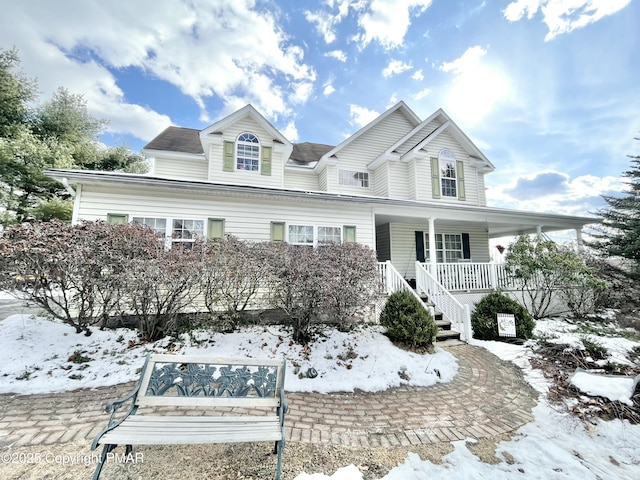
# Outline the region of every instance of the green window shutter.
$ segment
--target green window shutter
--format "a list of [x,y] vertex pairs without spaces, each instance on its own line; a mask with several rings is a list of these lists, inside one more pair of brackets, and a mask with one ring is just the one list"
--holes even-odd
[[456,168],[457,182],[458,200],[466,200],[465,186],[464,167],[464,163],[461,161],[456,161]]
[[262,147],[261,164],[261,175],[270,176],[272,169],[272,147]]
[[439,164],[439,160],[436,158],[431,158],[431,165],[432,187],[432,198],[440,198],[441,194],[440,193],[440,183]]
[[224,237],[225,221],[224,219],[214,218],[209,218],[208,220],[207,239],[220,239]]
[[344,226],[343,229],[343,241],[346,243],[355,243],[356,241],[356,226]]
[[271,222],[271,236],[270,238],[272,242],[285,242],[285,222]]
[[223,146],[223,172],[233,172],[235,169],[234,161],[235,159],[235,142],[229,141],[224,141]]
[[128,215],[124,214],[108,213],[107,216],[107,223],[112,224],[124,224],[128,223]]

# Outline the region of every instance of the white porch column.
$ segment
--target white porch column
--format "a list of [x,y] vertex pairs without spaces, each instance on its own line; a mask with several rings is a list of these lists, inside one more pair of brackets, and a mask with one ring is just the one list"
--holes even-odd
[[435,218],[431,216],[428,220],[429,228],[428,235],[429,233],[429,259],[430,265],[429,269],[433,277],[437,279],[437,264],[436,243],[435,222]]
[[542,225],[537,225],[536,230],[537,236],[537,240],[541,240],[542,238]]
[[582,231],[579,227],[577,230],[576,228],[577,244],[577,248],[578,252],[582,252],[583,250],[584,245],[583,242]]

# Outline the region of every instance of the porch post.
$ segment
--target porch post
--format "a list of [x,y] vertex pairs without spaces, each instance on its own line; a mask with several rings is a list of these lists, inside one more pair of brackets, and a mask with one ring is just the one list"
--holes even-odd
[[537,236],[537,240],[541,240],[542,238],[542,225],[537,225],[536,230]]
[[430,272],[433,277],[439,280],[437,274],[437,262],[436,245],[435,222],[435,217],[429,217],[428,219],[429,231],[428,229],[429,239],[429,252]]
[[583,242],[582,231],[579,227],[577,230],[576,228],[577,242],[577,248],[578,252],[582,252],[583,250],[584,245]]

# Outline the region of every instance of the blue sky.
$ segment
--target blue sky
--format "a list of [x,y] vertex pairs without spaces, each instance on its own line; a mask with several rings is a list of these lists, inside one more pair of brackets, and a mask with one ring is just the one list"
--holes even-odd
[[422,118],[442,107],[497,167],[487,178],[489,203],[497,207],[585,215],[604,205],[599,195],[622,190],[621,174],[631,166],[626,155],[640,153],[640,89],[639,0],[289,0],[111,0],[107,2],[71,0],[0,0],[0,48],[18,47],[26,75],[37,78],[43,100],[60,85],[84,96],[92,113],[111,122],[103,140],[107,144],[126,142],[136,151],[170,124],[201,129],[250,102],[290,140],[335,144],[402,99]]

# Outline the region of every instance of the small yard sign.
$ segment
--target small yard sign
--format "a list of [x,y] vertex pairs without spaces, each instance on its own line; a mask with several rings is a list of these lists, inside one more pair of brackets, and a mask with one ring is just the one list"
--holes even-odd
[[497,322],[498,326],[499,336],[504,337],[516,337],[516,329],[515,318],[513,314],[507,314],[497,313]]

